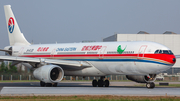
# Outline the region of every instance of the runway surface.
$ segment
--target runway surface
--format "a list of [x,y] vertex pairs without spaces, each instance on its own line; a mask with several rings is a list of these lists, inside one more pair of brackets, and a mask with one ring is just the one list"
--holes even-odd
[[9,96],[14,96],[19,95],[17,96],[36,95],[115,95],[134,96],[180,96],[180,88],[161,87],[156,87],[153,89],[148,89],[145,87],[136,83],[132,82],[111,82],[110,87],[93,87],[91,86],[91,82],[63,82],[58,84],[58,87],[39,87],[39,82],[27,82],[25,83],[0,83],[1,90],[0,93],[1,96],[6,96],[11,95]]

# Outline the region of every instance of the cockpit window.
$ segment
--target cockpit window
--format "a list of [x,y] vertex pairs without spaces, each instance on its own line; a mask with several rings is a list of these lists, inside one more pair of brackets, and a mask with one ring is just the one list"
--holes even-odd
[[173,53],[170,49],[169,52],[170,54],[174,54]]
[[157,50],[156,49],[155,54],[173,54],[171,50]]
[[155,53],[159,53],[159,50],[156,50]]
[[169,54],[169,51],[167,50],[163,50],[164,55],[165,54]]
[[164,51],[160,50],[159,49],[159,53],[162,53]]

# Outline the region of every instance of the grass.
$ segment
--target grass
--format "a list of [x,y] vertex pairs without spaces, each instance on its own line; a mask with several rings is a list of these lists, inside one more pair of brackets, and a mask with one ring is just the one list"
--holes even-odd
[[167,80],[159,81],[156,80],[155,82],[176,82],[180,82],[180,81],[177,80],[175,81],[170,80],[168,81]]
[[0,96],[0,100],[3,101],[8,101],[6,100],[13,101],[25,101],[23,100],[30,101],[35,101],[39,100],[44,101],[44,100],[49,101],[73,101],[71,100],[76,101],[179,101],[180,99],[180,97],[172,96],[121,96],[105,95],[100,96],[98,95],[94,96],[88,95],[83,95],[79,96],[73,95],[75,96]]

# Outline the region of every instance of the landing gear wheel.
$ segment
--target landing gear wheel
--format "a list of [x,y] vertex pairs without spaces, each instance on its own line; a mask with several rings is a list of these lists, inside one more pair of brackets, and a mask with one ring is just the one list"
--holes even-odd
[[95,87],[97,87],[98,84],[97,80],[93,80],[92,82],[92,86]]
[[97,81],[95,78],[92,82],[92,86],[94,87],[98,87],[96,86],[100,87],[104,87],[102,86],[109,87],[110,82],[108,81],[110,80],[105,80],[104,82],[105,76],[101,76],[99,80]]
[[45,87],[46,83],[42,81],[40,81],[40,85],[41,87]]
[[52,83],[46,83],[46,87],[52,87]]
[[153,89],[155,87],[155,83],[153,81],[152,86]]
[[98,87],[103,87],[103,80],[99,79],[98,82]]
[[151,83],[147,83],[146,86],[148,89],[153,89],[155,86],[154,82],[149,82]]
[[57,87],[57,83],[55,83],[51,86],[56,87]]
[[109,87],[109,80],[105,80],[105,87]]

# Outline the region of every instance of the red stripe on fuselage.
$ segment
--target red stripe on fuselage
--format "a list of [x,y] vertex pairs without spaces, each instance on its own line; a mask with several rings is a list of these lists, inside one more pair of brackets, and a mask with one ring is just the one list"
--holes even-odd
[[175,59],[175,56],[171,54],[144,54],[144,57],[149,58],[157,59],[169,62],[170,63],[175,63],[173,60],[174,57]]
[[[66,58],[71,59],[71,57],[84,57],[82,58],[86,57],[88,60],[88,57],[94,57],[98,58],[99,56],[108,57],[125,57],[123,58],[128,57],[134,57],[143,56],[143,55],[135,54],[64,54],[60,55],[22,55],[22,57],[43,57],[45,58],[54,57],[58,58],[56,57],[68,57]],[[144,58],[149,58],[161,60],[174,64],[172,63],[176,63],[172,61],[175,56],[170,54],[145,54],[144,53]]]

